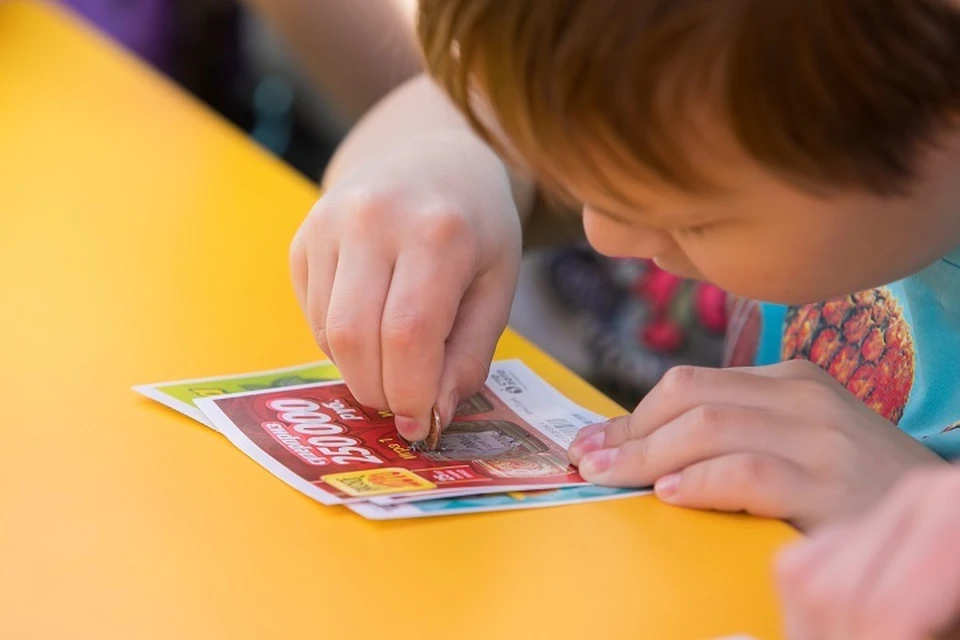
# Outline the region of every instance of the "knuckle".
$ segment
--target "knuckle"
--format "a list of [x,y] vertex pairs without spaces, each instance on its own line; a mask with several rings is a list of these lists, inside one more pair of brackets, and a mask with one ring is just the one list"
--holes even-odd
[[832,422],[823,422],[821,428],[811,435],[812,445],[809,451],[817,456],[811,461],[813,466],[829,472],[845,473],[850,467],[851,456],[856,452],[856,445],[851,439],[848,433]]
[[693,417],[698,438],[709,441],[714,441],[723,434],[726,420],[729,413],[728,409],[720,405],[708,404],[698,406],[693,411]]
[[824,407],[832,404],[837,401],[837,396],[832,389],[818,380],[808,379],[804,378],[793,382],[792,387],[793,396],[796,400],[798,406],[810,407],[815,409]]
[[[650,458],[650,448],[648,439],[644,438],[631,441],[629,445],[629,456],[622,458],[618,456],[617,465],[629,466],[629,470],[640,471],[650,468],[649,462]],[[625,468],[621,468],[621,471],[629,471]]]
[[738,459],[738,463],[732,468],[732,477],[725,480],[736,486],[747,487],[757,486],[758,483],[764,483],[771,477],[773,463],[771,459],[760,455],[752,454],[745,454]]
[[385,348],[401,350],[407,350],[420,347],[429,336],[430,323],[425,315],[421,313],[412,313],[403,315],[397,315],[384,319],[381,328],[381,337]]
[[665,373],[658,386],[665,392],[670,393],[680,393],[691,388],[696,384],[700,377],[701,372],[697,367],[686,365],[680,365],[672,368]]
[[820,379],[825,373],[819,366],[811,361],[800,358],[796,358],[776,365],[792,377],[808,379]]
[[714,486],[720,486],[715,484],[717,479],[718,471],[710,465],[698,465],[683,471],[680,475],[680,483],[678,489],[678,493],[682,496],[688,497],[693,496],[702,496]]
[[346,224],[349,229],[362,232],[368,232],[382,223],[390,208],[390,198],[380,190],[367,186],[354,186],[346,190],[328,196],[320,200],[311,215],[317,225],[337,219]]
[[327,224],[332,217],[339,209],[339,202],[342,201],[342,196],[338,196],[336,192],[328,192],[319,198],[309,212],[302,224],[298,235],[305,236],[318,231],[318,227]]
[[470,223],[467,217],[458,210],[453,208],[442,206],[430,206],[425,211],[426,222],[421,230],[423,241],[429,246],[447,246],[456,244],[458,251],[470,251],[469,242],[472,236]]
[[325,340],[329,347],[341,357],[345,354],[349,355],[357,352],[362,344],[362,337],[353,324],[335,319],[328,319],[327,323],[323,331],[325,335]]

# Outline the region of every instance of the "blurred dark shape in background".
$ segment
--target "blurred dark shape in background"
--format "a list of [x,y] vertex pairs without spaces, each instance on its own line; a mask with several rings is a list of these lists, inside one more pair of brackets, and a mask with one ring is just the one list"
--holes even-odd
[[[358,55],[374,56],[377,43],[319,42],[325,30],[337,30],[341,21],[369,22],[372,26],[358,26],[359,32],[384,29],[397,22],[403,0],[363,0],[361,5],[339,4],[346,0],[145,0],[60,0],[140,58],[160,70],[312,180],[317,180],[336,145],[350,124],[383,93],[415,71],[408,54],[390,78],[363,78],[364,68],[357,69],[357,100],[345,106],[344,92],[341,78],[330,78],[331,95],[324,95],[323,67],[309,79],[288,51],[295,49],[302,59],[310,55],[349,56],[352,47]],[[406,40],[406,33],[390,34],[394,41]],[[329,21],[324,22],[325,11],[333,11]],[[376,76],[371,65],[365,71]]]

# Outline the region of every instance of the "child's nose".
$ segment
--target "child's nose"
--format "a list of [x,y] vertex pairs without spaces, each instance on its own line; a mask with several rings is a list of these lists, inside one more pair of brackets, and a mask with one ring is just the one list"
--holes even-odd
[[587,207],[583,214],[583,225],[588,240],[593,247],[602,254],[613,257],[636,258],[650,259],[668,253],[675,245],[669,233],[638,223],[628,224],[614,220]]

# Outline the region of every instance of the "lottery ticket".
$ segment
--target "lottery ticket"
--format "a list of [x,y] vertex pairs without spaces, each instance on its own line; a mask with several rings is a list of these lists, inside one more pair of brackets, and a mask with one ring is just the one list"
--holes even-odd
[[274,388],[282,388],[326,381],[339,380],[341,376],[335,366],[329,360],[284,368],[243,374],[209,377],[134,386],[134,391],[177,411],[211,428],[216,428],[196,406],[193,401],[197,399]]
[[544,508],[626,498],[649,494],[651,490],[618,489],[588,485],[542,490],[501,493],[485,495],[427,499],[414,502],[390,504],[378,504],[373,501],[346,505],[355,513],[372,520],[386,520],[416,518],[510,510]]
[[425,498],[452,491],[468,491],[472,495],[586,485],[575,469],[567,463],[566,450],[580,428],[605,420],[568,400],[519,361],[494,362],[486,384],[479,394],[462,405],[453,422],[445,430],[434,452],[417,450],[397,434],[392,415],[362,407],[340,381],[196,399],[196,405],[231,442],[283,481],[324,504],[353,503],[379,497],[415,495]]

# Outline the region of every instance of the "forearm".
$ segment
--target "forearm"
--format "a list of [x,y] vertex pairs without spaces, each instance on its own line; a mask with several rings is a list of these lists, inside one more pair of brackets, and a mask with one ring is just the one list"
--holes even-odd
[[349,122],[354,122],[393,88],[418,73],[421,67],[418,49],[410,20],[397,0],[244,0],[278,31],[315,87],[322,91],[337,113]]
[[399,87],[386,97],[357,124],[341,145],[329,165],[323,179],[324,187],[328,188],[354,170],[377,160],[392,149],[421,144],[427,140],[448,142],[451,149],[457,148],[460,153],[476,154],[478,161],[489,157],[508,173],[512,191],[521,219],[526,219],[532,208],[535,190],[530,181],[506,167],[471,129],[466,121],[444,94],[426,75],[420,75]]

